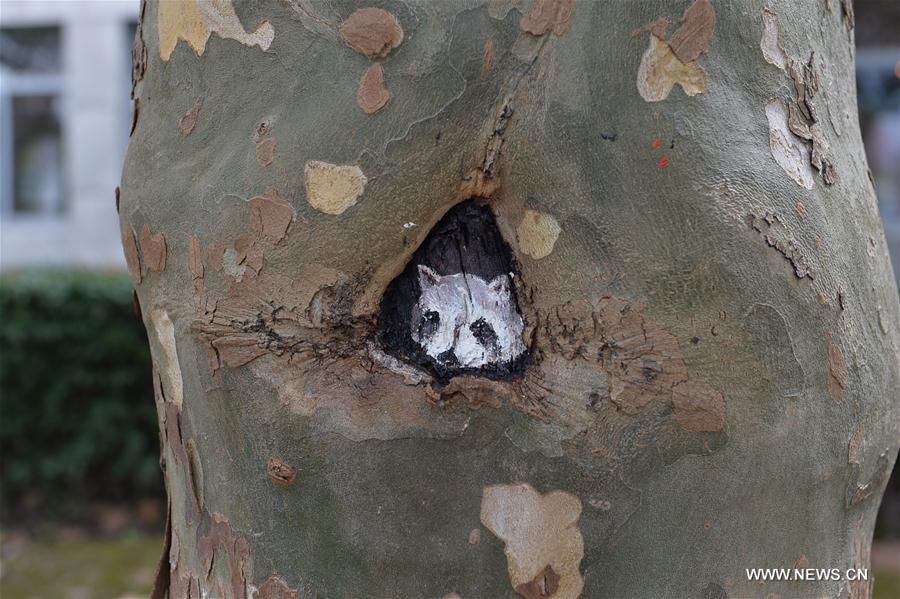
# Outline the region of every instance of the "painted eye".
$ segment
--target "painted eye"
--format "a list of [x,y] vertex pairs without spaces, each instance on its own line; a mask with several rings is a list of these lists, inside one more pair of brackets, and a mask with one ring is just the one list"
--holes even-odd
[[476,340],[485,348],[496,348],[498,340],[496,333],[491,325],[484,318],[480,318],[471,324],[469,328]]
[[419,325],[419,334],[420,338],[426,338],[432,335],[437,331],[440,321],[440,315],[435,311],[430,310],[423,313],[421,321]]

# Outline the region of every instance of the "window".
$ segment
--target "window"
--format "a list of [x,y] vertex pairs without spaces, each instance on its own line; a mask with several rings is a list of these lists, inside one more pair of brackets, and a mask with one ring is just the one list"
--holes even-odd
[[60,29],[55,27],[0,28],[0,145],[0,205],[4,214],[44,216],[56,215],[64,211],[63,190],[61,105],[62,86]]

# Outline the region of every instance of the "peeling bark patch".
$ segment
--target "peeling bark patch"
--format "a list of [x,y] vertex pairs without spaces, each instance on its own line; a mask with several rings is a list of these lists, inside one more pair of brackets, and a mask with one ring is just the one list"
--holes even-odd
[[252,599],[297,599],[297,591],[290,589],[285,581],[278,576],[272,575],[252,594]]
[[216,553],[220,550],[225,550],[225,571],[229,575],[230,589],[230,596],[236,599],[244,599],[248,596],[244,574],[244,565],[250,558],[249,545],[246,539],[235,534],[226,518],[218,513],[212,513],[209,531],[197,541],[197,554],[206,573],[207,581],[211,577]]
[[751,213],[747,220],[749,226],[762,235],[767,245],[780,253],[785,259],[789,261],[798,279],[806,277],[814,279],[815,275],[799,248],[790,239],[786,240],[781,238],[786,232],[776,227],[776,225],[782,225],[781,221],[777,216],[767,212],[761,218]]
[[137,243],[135,239],[135,232],[131,226],[125,225],[122,231],[122,240],[124,253],[126,260],[127,269],[132,280],[135,285],[139,285],[142,281],[142,268]]
[[202,99],[198,99],[188,111],[183,114],[179,120],[178,127],[183,137],[189,137],[195,127],[202,105]]
[[705,92],[707,87],[706,73],[697,62],[684,63],[677,57],[668,44],[651,34],[649,46],[644,54],[638,70],[637,83],[638,90],[642,98],[648,102],[658,102],[667,98],[673,86],[677,83],[689,97]]
[[192,236],[189,241],[189,270],[193,280],[202,279],[204,275],[204,267],[202,261],[200,244],[199,239],[194,236]]
[[211,344],[215,351],[218,358],[219,365],[234,368],[242,366],[265,354],[267,349],[259,345],[256,339],[252,338],[223,336],[212,340]]
[[526,599],[539,599],[543,597],[547,597],[554,596],[559,589],[559,577],[551,566],[547,565],[530,583],[520,585],[515,588],[515,592]]
[[249,47],[258,46],[264,51],[268,49],[274,38],[274,29],[270,22],[264,19],[250,32],[245,31],[236,13],[231,0],[175,0],[158,2],[158,29],[160,58],[167,63],[179,40],[184,40],[194,51],[198,57],[203,55],[210,35],[214,32],[224,39],[233,39]]
[[339,215],[355,204],[363,192],[367,180],[360,167],[349,165],[338,165],[317,161],[310,161],[305,164],[304,171],[304,181],[307,200],[312,207],[327,214]]
[[395,16],[383,9],[368,7],[355,10],[342,24],[339,31],[341,38],[347,46],[371,58],[383,58],[403,42],[403,31]]
[[142,2],[134,39],[131,50],[132,66],[132,86],[131,95],[133,98],[136,84],[143,79],[148,62],[148,51],[143,39],[142,23],[145,4],[146,3]]
[[485,42],[482,58],[482,65],[480,73],[480,79],[485,79],[491,71],[495,50],[495,44],[492,39]]
[[789,104],[788,126],[795,135],[804,140],[810,149],[809,163],[820,172],[826,185],[831,185],[838,179],[829,155],[829,146],[819,121],[815,96],[819,87],[819,80],[814,61],[815,57],[813,53],[806,62],[790,58],[788,72],[794,84],[796,100]]
[[831,333],[826,333],[826,384],[829,395],[834,402],[841,402],[844,390],[846,387],[849,374],[845,360],[839,346],[834,343]]
[[583,587],[583,580],[579,567],[584,551],[582,536],[577,526],[582,507],[579,498],[564,491],[555,491],[542,495],[527,483],[488,486],[484,489],[481,506],[481,523],[504,542],[510,580],[513,588],[523,597],[537,597],[552,596],[558,599],[573,599],[579,596]]
[[693,432],[719,432],[723,430],[725,425],[725,403],[723,395],[704,382],[696,380],[689,380],[677,384],[673,387],[672,402],[675,421],[684,429]]
[[[718,432],[724,429],[725,400],[719,392],[701,380],[689,376],[687,366],[676,338],[657,323],[644,317],[633,304],[606,294],[595,305],[588,302],[566,303],[538,316],[539,324],[535,337],[537,348],[546,355],[557,355],[561,359],[594,365],[607,375],[600,384],[606,387],[593,386],[596,398],[583,398],[589,402],[609,401],[623,417],[623,424],[628,418],[649,412],[660,413],[669,406],[675,423],[685,429],[701,432]],[[534,390],[539,402],[550,394],[539,386]],[[607,445],[609,438],[596,440]]]
[[277,458],[270,458],[267,462],[267,474],[270,479],[277,484],[283,486],[289,486],[294,482],[296,475],[295,470],[283,461]]
[[681,21],[681,25],[667,42],[664,36],[669,26],[668,18],[662,17],[640,29],[634,31],[632,35],[650,31],[650,44],[643,56],[638,72],[638,90],[644,100],[650,102],[662,101],[667,98],[673,86],[677,83],[689,97],[706,92],[707,82],[706,74],[696,61],[700,56],[708,51],[715,30],[715,12],[709,0],[696,0],[686,10]]
[[537,0],[531,13],[520,20],[520,26],[523,31],[535,36],[541,36],[551,32],[557,36],[562,36],[569,30],[571,17],[574,10],[575,0]]
[[785,54],[779,42],[778,19],[778,15],[768,8],[763,8],[763,34],[760,43],[761,50],[766,61],[771,64],[784,71],[786,67],[786,59]]
[[769,127],[769,136],[771,153],[777,164],[799,185],[809,190],[814,186],[813,175],[810,163],[810,153],[806,144],[792,132],[788,124],[788,113],[783,102],[779,99],[773,99],[766,106],[766,115]]
[[142,229],[140,235],[140,245],[143,267],[148,270],[158,272],[164,271],[166,266],[167,248],[165,236],[161,233],[152,233],[149,227],[146,223]]
[[681,25],[669,39],[668,44],[681,62],[687,63],[697,60],[701,54],[707,52],[713,37],[715,26],[715,12],[709,0],[695,0],[686,10],[682,18]]
[[561,231],[561,227],[555,219],[550,215],[527,209],[517,229],[517,236],[520,250],[535,259],[541,259],[551,254]]
[[847,489],[845,508],[849,508],[863,502],[872,497],[881,490],[891,473],[889,453],[884,451],[878,458],[875,469],[868,482],[861,484],[859,481],[861,474],[861,465],[857,462],[851,463],[851,474]]
[[290,225],[294,218],[294,211],[291,205],[273,188],[264,194],[253,198],[249,202],[251,217],[251,229],[276,244],[284,238]]
[[271,164],[274,160],[276,155],[277,145],[275,138],[266,138],[256,143],[256,159],[260,166],[265,167]]
[[164,384],[165,397],[180,410],[182,405],[183,395],[183,380],[178,358],[174,326],[167,312],[163,309],[156,309],[151,314],[151,322],[162,353],[160,365]]
[[384,86],[384,72],[381,64],[375,63],[368,69],[359,82],[356,97],[358,105],[362,111],[368,114],[374,114],[386,106],[391,99],[392,95]]
[[131,116],[131,121],[129,133],[129,138],[133,135],[136,128],[137,123],[139,115],[140,105],[140,98],[136,97],[133,100]]
[[855,26],[855,15],[852,0],[841,0],[842,15],[847,31],[851,31]]

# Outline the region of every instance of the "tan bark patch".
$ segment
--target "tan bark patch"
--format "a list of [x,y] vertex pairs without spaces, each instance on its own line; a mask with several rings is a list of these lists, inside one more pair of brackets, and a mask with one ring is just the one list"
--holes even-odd
[[682,18],[681,25],[669,39],[668,44],[679,60],[684,63],[689,63],[696,60],[699,56],[707,51],[711,43],[715,27],[715,13],[712,5],[709,0],[695,0],[686,10]]
[[582,509],[579,498],[564,491],[555,491],[542,495],[527,483],[488,486],[484,490],[481,506],[481,523],[504,542],[510,580],[514,590],[529,592],[550,585],[558,586],[552,596],[556,599],[573,599],[579,596],[583,587],[583,580],[579,567],[584,551],[582,535],[576,525]]
[[264,194],[253,198],[249,202],[251,217],[251,229],[272,242],[277,243],[285,237],[288,229],[294,217],[293,207],[273,188]]
[[151,323],[162,353],[162,359],[159,363],[166,398],[180,410],[182,405],[183,397],[183,380],[178,358],[174,326],[167,312],[162,308],[153,310],[151,314]]
[[473,546],[480,544],[481,533],[479,528],[475,528],[470,531],[468,538],[468,544]]
[[502,399],[510,399],[510,391],[504,383],[474,376],[465,375],[452,378],[449,383],[437,392],[432,392],[432,398],[440,403],[451,401],[458,397],[464,399],[469,406],[476,409],[483,405],[487,405],[494,408],[499,408],[502,404]]
[[788,123],[788,112],[783,102],[779,99],[773,99],[766,106],[766,116],[768,121],[770,146],[772,155],[777,164],[800,186],[811,190],[814,185],[813,175],[810,163],[810,151],[806,144],[790,130]]
[[785,54],[779,42],[778,19],[778,15],[768,8],[763,8],[763,35],[760,42],[760,47],[766,61],[771,64],[784,71],[786,67],[786,59]]
[[134,231],[131,226],[125,225],[122,230],[122,242],[128,271],[135,285],[141,284],[142,279],[142,268]]
[[575,0],[537,0],[532,12],[528,15],[522,17],[520,24],[521,30],[536,36],[540,36],[552,31],[555,36],[562,36],[570,29],[570,21],[575,5]]
[[675,421],[684,429],[693,432],[719,432],[723,430],[725,423],[725,401],[723,395],[702,381],[696,380],[688,380],[673,386],[672,403]]
[[368,114],[374,114],[386,106],[389,102],[392,96],[391,92],[386,89],[384,85],[384,72],[381,64],[375,63],[368,69],[359,82],[356,97],[358,105],[362,111]]
[[655,35],[651,35],[649,47],[645,52],[638,70],[637,85],[639,93],[644,100],[650,102],[662,101],[667,98],[673,86],[677,83],[689,97],[705,92],[707,87],[707,80],[705,71],[694,61],[686,63],[680,60],[667,43],[658,39]]
[[344,42],[351,48],[371,58],[387,56],[391,50],[399,46],[403,39],[403,31],[394,15],[385,10],[378,8],[367,7],[356,10],[343,22],[340,28],[340,35]]
[[215,33],[224,39],[233,39],[249,47],[258,46],[264,51],[268,49],[274,38],[274,29],[267,19],[262,20],[252,32],[245,31],[230,0],[161,0],[158,5],[158,27],[160,56],[164,62],[168,62],[179,40],[185,40],[198,56],[202,56],[211,33]]
[[849,374],[845,360],[841,351],[838,345],[834,343],[831,333],[826,332],[826,349],[827,353],[826,366],[826,385],[831,399],[836,402],[840,402],[845,388]]
[[179,120],[178,127],[183,137],[189,136],[195,128],[201,107],[202,107],[202,99],[198,99],[188,111],[183,114]]
[[551,215],[538,212],[528,209],[525,213],[517,229],[517,236],[520,249],[526,254],[535,259],[541,259],[551,254],[561,231],[561,227]]
[[290,466],[283,461],[277,458],[270,458],[267,462],[267,475],[272,481],[281,486],[288,486],[292,484],[296,477],[296,471]]
[[485,42],[482,59],[482,65],[480,73],[480,78],[485,79],[490,72],[492,65],[495,52],[495,44],[492,39]]
[[367,181],[365,176],[359,167],[351,165],[336,165],[319,161],[308,161],[304,168],[304,180],[307,200],[312,207],[327,214],[338,215],[354,205],[362,194]]
[[201,256],[201,251],[199,239],[193,235],[189,241],[189,258],[188,262],[189,266],[189,270],[193,279],[202,279],[204,275],[204,268]]
[[225,247],[223,244],[217,241],[213,241],[206,247],[206,258],[209,265],[213,270],[219,272],[223,271],[224,266],[223,262]]
[[276,155],[277,145],[275,138],[267,138],[260,141],[256,144],[256,158],[260,166],[266,167],[274,161]]
[[141,231],[139,240],[142,258],[142,266],[148,270],[157,272],[161,272],[165,270],[167,249],[165,236],[161,233],[152,233],[149,227],[146,223]]
[[297,599],[297,592],[289,588],[286,582],[277,576],[273,575],[268,578],[252,595],[253,599]]

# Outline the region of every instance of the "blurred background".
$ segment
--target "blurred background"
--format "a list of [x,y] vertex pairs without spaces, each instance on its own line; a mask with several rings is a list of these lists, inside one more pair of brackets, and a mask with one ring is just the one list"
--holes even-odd
[[[144,330],[132,307],[132,285],[124,269],[114,197],[130,130],[131,51],[139,6],[138,0],[56,1],[0,0],[0,482],[0,594],[5,599],[22,597],[101,598],[147,597],[164,540],[165,493],[158,461],[157,423],[150,378],[150,360]],[[900,279],[900,0],[858,0],[856,4],[857,80],[860,120],[895,272]],[[900,478],[895,471],[882,504],[872,556],[876,598],[900,598]]]

